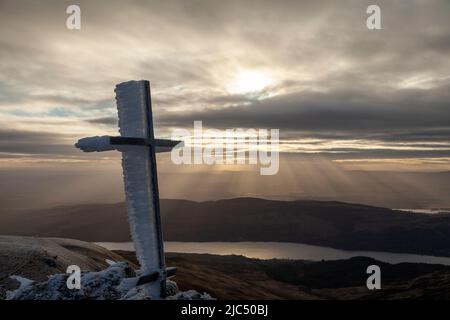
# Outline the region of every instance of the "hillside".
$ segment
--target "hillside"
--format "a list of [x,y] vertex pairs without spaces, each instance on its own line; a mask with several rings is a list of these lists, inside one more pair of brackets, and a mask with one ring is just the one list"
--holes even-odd
[[[399,252],[446,256],[450,256],[450,215],[446,214],[430,215],[397,211],[385,208],[337,202],[303,201],[278,201],[250,198],[237,198],[227,200],[200,202],[181,200],[162,200],[161,206],[165,239],[169,241],[271,241],[294,242],[327,246],[343,249]],[[118,204],[103,204],[67,206],[35,211],[0,215],[0,234],[54,237],[67,237],[90,241],[130,241],[124,203]]]
[[[363,299],[450,299],[450,266],[405,263],[397,264],[390,264],[363,257],[341,260],[316,262],[295,260],[265,260],[251,259],[240,256],[222,256],[202,254],[188,254],[170,253],[166,255],[167,265],[177,267],[178,271],[173,279],[181,291],[195,290],[200,293],[207,292],[212,296],[219,299]],[[122,251],[112,252],[90,243],[69,239],[13,237],[0,236],[0,300],[5,298],[6,290],[16,289],[19,284],[10,278],[13,274],[39,281],[45,280],[50,275],[57,273],[64,273],[68,265],[77,264],[85,271],[99,271],[108,267],[105,259],[121,262],[128,262],[131,267],[136,268],[136,259],[133,252]],[[365,270],[371,264],[380,265],[382,272],[382,290],[369,291],[365,285],[367,277]]]
[[[381,299],[385,300],[396,299],[450,299],[450,267],[439,265],[405,263],[395,264],[384,263],[370,258],[358,257],[342,260],[316,262],[296,260],[265,260],[251,259],[240,256],[223,256],[204,254],[188,254],[170,253],[166,255],[168,263],[173,266],[177,266],[178,270],[175,280],[181,291],[191,287],[199,292],[206,291],[218,299],[309,299],[347,300],[362,299]],[[367,277],[365,270],[371,264],[379,265],[382,271],[382,290],[369,291],[365,285]],[[133,252],[116,251],[129,260],[136,261]]]
[[68,266],[74,264],[78,265],[82,270],[99,271],[107,267],[106,259],[117,261],[122,258],[114,253],[96,245],[73,239],[22,237],[0,236],[0,298],[5,295],[5,290],[14,288],[14,281],[10,279],[10,276],[17,275],[37,281],[42,281],[46,280],[48,275],[61,273],[65,273]]

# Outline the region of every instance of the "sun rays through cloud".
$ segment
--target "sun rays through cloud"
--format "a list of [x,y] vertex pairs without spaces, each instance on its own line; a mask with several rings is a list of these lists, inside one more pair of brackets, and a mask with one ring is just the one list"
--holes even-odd
[[[403,3],[387,2],[382,5],[387,12],[384,32],[368,32],[361,19],[366,9],[365,4],[354,2],[343,3],[295,1],[288,6],[271,1],[240,2],[237,11],[235,1],[205,2],[201,10],[192,2],[177,0],[169,4],[162,2],[83,1],[83,27],[79,32],[67,30],[59,14],[66,11],[64,5],[51,1],[40,3],[6,0],[0,11],[0,30],[11,30],[0,35],[0,171],[21,169],[75,171],[79,168],[99,166],[116,173],[119,155],[84,155],[74,149],[73,144],[80,137],[95,135],[117,135],[117,122],[113,88],[116,83],[132,79],[149,79],[151,84],[156,136],[168,139],[175,128],[192,129],[195,120],[202,120],[206,129],[280,129],[280,175],[267,180],[250,176],[258,172],[256,167],[247,165],[189,166],[174,167],[159,160],[163,175],[170,175],[170,169],[181,175],[161,188],[169,196],[180,196],[183,189],[199,199],[239,195],[270,196],[262,191],[265,187],[278,197],[342,197],[351,200],[393,188],[392,193],[400,194],[403,186],[414,185],[416,190],[429,194],[417,181],[425,181],[435,194],[441,194],[431,183],[436,183],[445,191],[449,187],[436,176],[450,171],[450,64],[448,46],[450,27],[447,3],[436,1]],[[203,178],[211,181],[209,190],[200,184]],[[397,182],[391,179],[394,173],[402,175]],[[417,178],[424,173],[429,174],[429,179]]]

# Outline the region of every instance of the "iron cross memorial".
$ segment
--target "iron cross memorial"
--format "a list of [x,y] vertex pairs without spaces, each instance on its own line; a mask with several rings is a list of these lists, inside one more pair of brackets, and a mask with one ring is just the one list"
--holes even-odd
[[128,217],[131,233],[140,267],[140,277],[136,284],[143,287],[152,298],[159,299],[165,296],[166,290],[166,278],[176,272],[174,268],[166,268],[161,223],[156,158],[156,152],[162,152],[169,151],[181,142],[154,138],[150,88],[150,81],[142,80],[140,81],[131,81],[118,84],[115,89],[119,123],[120,136],[116,137],[106,136],[98,136],[79,139],[75,146],[85,152],[95,152],[117,150],[122,153],[122,164]]

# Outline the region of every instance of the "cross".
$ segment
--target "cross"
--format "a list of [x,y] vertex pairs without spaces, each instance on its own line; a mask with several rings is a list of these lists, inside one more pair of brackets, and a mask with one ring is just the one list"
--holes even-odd
[[154,138],[150,86],[149,81],[142,80],[140,81],[131,81],[118,84],[115,90],[119,121],[119,128],[120,136],[116,137],[106,136],[97,136],[80,139],[75,146],[85,152],[96,152],[115,150],[122,152],[122,163],[128,218],[137,258],[141,267],[141,276],[135,285],[139,286],[143,285],[145,292],[155,299],[163,298],[166,294],[166,279],[175,273],[175,268],[166,269],[161,222],[156,157],[156,153],[169,151],[181,142]]

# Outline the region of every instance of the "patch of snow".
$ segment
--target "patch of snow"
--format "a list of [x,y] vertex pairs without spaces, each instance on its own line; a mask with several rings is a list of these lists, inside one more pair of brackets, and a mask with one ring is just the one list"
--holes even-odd
[[167,297],[168,300],[215,300],[207,293],[200,293],[194,290],[187,290],[189,291],[182,292],[178,292],[177,294]]
[[405,212],[418,213],[434,215],[435,214],[446,214],[450,213],[450,210],[448,209],[406,209],[400,208],[402,209],[392,209]]
[[105,262],[109,265],[111,266],[112,265],[116,263],[115,261],[109,259],[105,259]]
[[[13,276],[13,278],[20,282],[20,287],[12,292],[8,292],[6,298],[10,300],[140,300],[153,299],[142,286],[135,286],[139,278],[127,262],[118,262],[111,265],[104,270],[97,272],[81,272],[81,289],[68,289],[67,284],[67,279],[70,274],[56,274],[49,277],[47,281],[39,282],[35,282],[22,277]],[[167,299],[172,300],[196,300],[194,299],[206,300],[213,299],[207,292],[202,294],[192,290],[184,292],[179,292],[176,283],[167,279]]]
[[[19,287],[15,292],[23,291],[33,283],[34,283],[34,281],[20,276],[11,276],[10,278],[19,282]],[[12,292],[7,292],[6,297],[8,300],[10,297],[14,297],[14,293]]]

